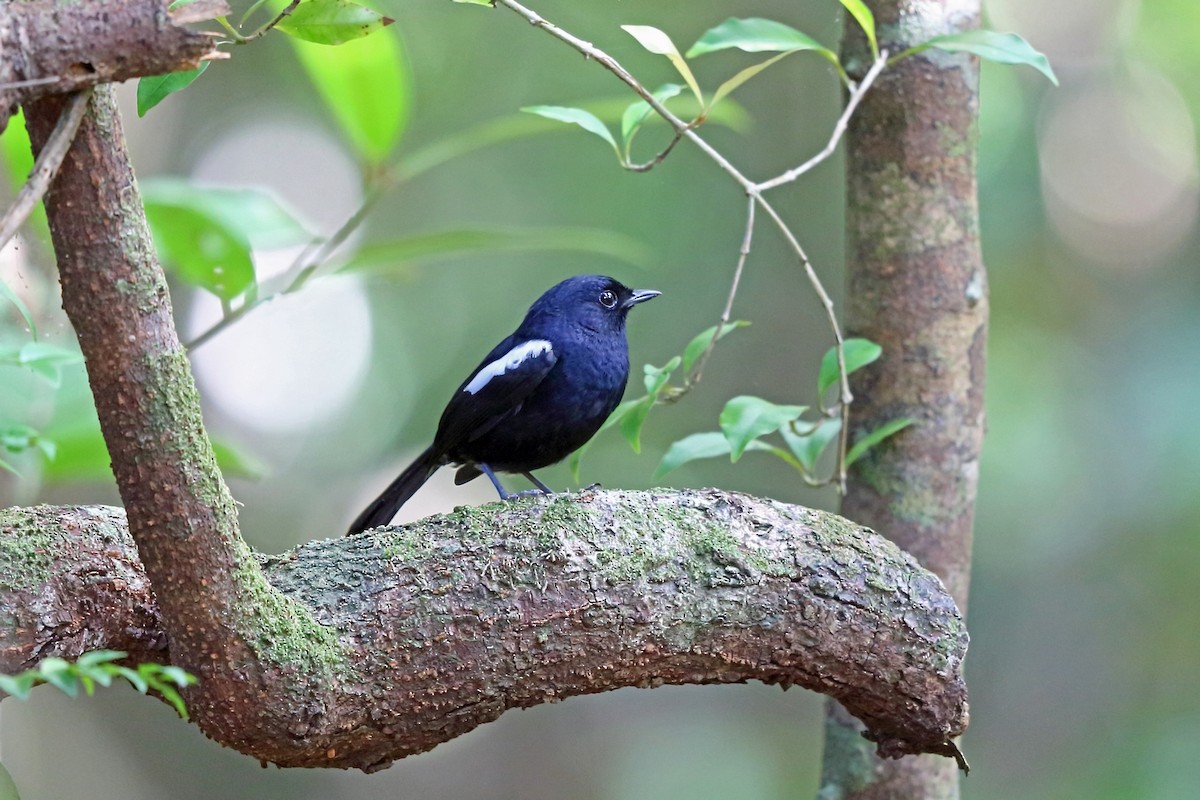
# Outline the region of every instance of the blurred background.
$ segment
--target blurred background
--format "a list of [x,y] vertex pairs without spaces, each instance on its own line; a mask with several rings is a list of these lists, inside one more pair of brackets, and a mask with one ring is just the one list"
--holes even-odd
[[[980,178],[983,242],[993,292],[987,396],[989,431],[982,465],[970,610],[971,727],[961,745],[975,769],[962,787],[965,798],[1183,798],[1200,788],[1200,655],[1197,536],[1200,519],[1200,289],[1196,120],[1200,110],[1200,6],[1190,0],[990,0],[990,27],[1019,32],[1048,55],[1063,84],[1057,90],[1030,68],[983,65]],[[630,317],[632,362],[662,364],[720,315],[742,233],[744,205],[732,181],[686,144],[648,175],[621,171],[606,144],[574,127],[546,125],[441,159],[447,142],[485,142],[487,126],[530,104],[624,106],[629,100],[613,77],[499,9],[387,0],[404,71],[391,76],[404,133],[389,162],[400,176],[330,263],[373,262],[374,268],[317,278],[303,289],[254,309],[192,351],[211,431],[226,448],[231,478],[247,539],[268,553],[336,534],[429,439],[448,393],[545,287],[570,274],[597,271],[664,294]],[[118,687],[75,702],[48,688],[3,705],[0,756],[26,798],[592,798],[596,800],[813,797],[819,776],[821,697],[754,685],[626,690],[518,712],[376,775],[271,769],[208,741],[165,706]],[[194,84],[138,119],[132,85],[120,89],[130,147],[139,178],[170,177],[269,189],[310,232],[331,234],[361,205],[374,181],[282,37],[274,34],[216,64]],[[685,434],[713,429],[725,399],[747,393],[784,403],[812,403],[817,364],[830,341],[818,301],[770,228],[761,225],[733,315],[754,324],[722,341],[697,391],[650,416],[639,457],[612,431],[596,440],[582,466],[582,483],[646,487],[665,448]],[[26,370],[0,367],[0,423],[31,425],[57,452],[0,452],[22,475],[0,474],[0,504],[117,502],[80,365],[64,365],[58,387]],[[839,107],[839,89],[827,61],[800,53],[748,83],[703,135],[751,176],[764,179],[806,159],[824,143]],[[643,0],[636,4],[541,1],[535,9],[620,59],[649,86],[676,79],[665,60],[645,53],[618,24],[657,25],[683,48],[729,15],[783,20],[835,48],[842,28],[838,3]],[[835,297],[843,280],[841,156],[774,196]],[[659,481],[678,486],[715,485],[832,509],[836,496],[803,487],[788,466],[753,453],[735,466],[719,459],[693,463]],[[33,234],[0,252],[0,278],[29,305],[44,342],[76,347],[59,307],[48,246]],[[453,488],[447,470],[404,509],[408,518],[492,498],[485,483]],[[183,338],[199,336],[222,314],[214,295],[177,280],[172,293]],[[255,240],[254,265],[261,284],[287,271],[298,246]],[[700,83],[711,88],[754,57],[721,53],[696,62]],[[0,300],[0,345],[18,346],[30,337],[14,307]],[[647,127],[634,149],[644,159],[666,140],[663,127]],[[563,465],[540,474],[552,486],[574,485]],[[9,174],[28,168],[6,147]]]

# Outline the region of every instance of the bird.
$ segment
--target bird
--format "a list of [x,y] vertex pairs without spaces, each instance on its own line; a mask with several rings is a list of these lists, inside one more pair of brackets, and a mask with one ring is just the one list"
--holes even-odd
[[660,295],[659,290],[630,289],[609,276],[579,275],[563,280],[543,293],[531,306],[515,331],[496,345],[457,388],[442,413],[433,441],[350,525],[347,536],[388,524],[407,500],[444,464],[458,465],[454,483],[459,486],[483,474],[489,478],[503,501],[513,497],[496,477],[497,472],[520,474],[533,483],[539,493],[554,493],[531,472],[558,462],[589,441],[617,406],[625,390],[629,369],[626,319],[630,308]]

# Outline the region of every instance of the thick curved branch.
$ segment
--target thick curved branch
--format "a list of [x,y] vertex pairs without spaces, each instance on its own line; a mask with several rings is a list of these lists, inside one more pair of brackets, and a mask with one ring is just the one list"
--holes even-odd
[[0,1],[0,131],[17,104],[52,94],[63,94],[104,83],[197,68],[203,60],[224,57],[217,49],[214,35],[189,30],[185,25],[229,13],[225,0],[199,0],[168,12],[166,0],[102,0],[98,2],[63,3],[58,0]]
[[[864,722],[883,755],[953,751],[950,740],[966,726],[966,689],[960,672],[968,641],[963,621],[940,582],[887,540],[836,515],[717,490],[646,492],[600,491],[463,509],[396,529],[307,544],[261,563],[272,585],[325,634],[320,640],[297,634],[288,621],[245,607],[236,613],[257,619],[257,630],[247,645],[257,663],[244,665],[257,707],[234,707],[230,718],[247,723],[219,741],[263,760],[290,766],[337,766],[372,770],[455,737],[514,708],[627,686],[760,681],[802,686],[834,696]],[[0,511],[0,548],[21,585],[0,586],[0,611],[17,622],[3,648],[5,670],[19,669],[45,655],[75,656],[89,647],[115,647],[166,660],[137,557],[118,509],[42,507]]]

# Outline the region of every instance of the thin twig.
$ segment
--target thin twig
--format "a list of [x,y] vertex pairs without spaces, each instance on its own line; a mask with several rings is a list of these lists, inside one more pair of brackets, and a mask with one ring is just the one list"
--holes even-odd
[[756,205],[755,198],[748,198],[746,226],[727,300],[715,331],[705,350],[696,363],[692,373],[685,381],[684,391],[688,390],[700,382],[704,368],[716,345],[726,324],[730,321],[733,305],[744,269],[751,247],[755,222],[755,213]]
[[640,164],[628,163],[624,165],[626,169],[633,172],[642,173],[649,171],[664,161],[666,157],[670,154],[678,142],[682,139],[683,133],[677,130],[671,140],[663,150],[650,160]]
[[801,165],[773,178],[758,184],[759,191],[765,191],[795,180],[833,155],[846,131],[850,120],[863,98],[881,72],[888,64],[887,51],[883,50],[878,56],[867,73],[859,83],[852,88],[842,113],[835,125],[829,140],[823,149]]
[[37,158],[31,174],[19,192],[15,201],[0,222],[0,248],[3,248],[24,223],[33,209],[46,193],[74,139],[86,111],[92,92],[90,87],[74,94],[63,109],[52,133]]

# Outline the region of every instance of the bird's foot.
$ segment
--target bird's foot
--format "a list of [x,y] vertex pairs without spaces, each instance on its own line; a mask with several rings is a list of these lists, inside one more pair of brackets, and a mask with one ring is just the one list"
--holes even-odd
[[528,497],[533,497],[552,496],[556,493],[552,491],[544,491],[541,489],[536,488],[510,493],[502,499],[509,500],[513,500]]

